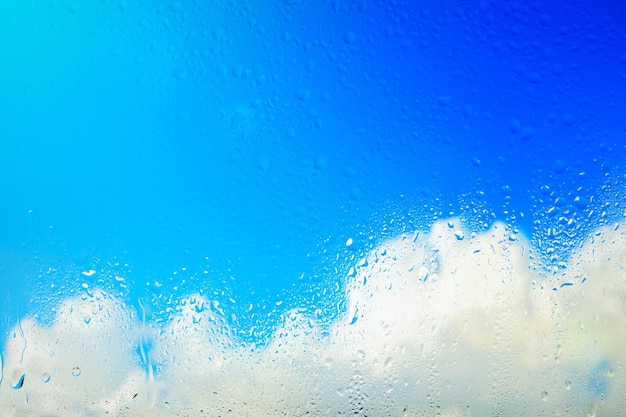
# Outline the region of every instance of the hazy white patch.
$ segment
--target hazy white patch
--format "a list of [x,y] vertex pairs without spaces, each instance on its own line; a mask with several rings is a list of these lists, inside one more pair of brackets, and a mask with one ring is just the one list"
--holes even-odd
[[[6,345],[4,381],[0,387],[0,409],[27,416],[103,415],[107,412],[117,416],[256,415],[284,416],[349,414],[376,416],[582,415],[593,409],[600,415],[619,415],[626,406],[626,331],[626,237],[619,230],[601,229],[572,256],[568,268],[546,278],[533,269],[532,247],[520,234],[514,238],[502,223],[477,236],[470,236],[455,219],[436,224],[429,233],[408,234],[385,243],[354,265],[347,291],[347,315],[324,334],[304,310],[290,310],[270,343],[261,349],[240,342],[215,302],[193,295],[180,304],[179,312],[165,328],[149,329],[125,307],[99,293],[89,298],[68,300],[60,309],[54,326],[44,329],[31,320],[22,320],[23,339],[17,326]],[[13,389],[7,379],[18,381],[22,372],[25,376],[21,387]],[[80,367],[80,377],[71,376],[73,367]],[[158,372],[155,378],[150,377],[152,368]]]
[[23,384],[18,390],[5,383],[0,386],[0,408],[9,415],[30,416],[102,415],[108,412],[114,415],[121,409],[136,409],[136,401],[131,400],[136,393],[145,393],[146,380],[144,371],[139,368],[137,359],[133,353],[136,345],[138,325],[130,310],[96,290],[92,296],[79,297],[67,300],[58,310],[54,324],[50,327],[43,327],[33,320],[25,319],[13,330],[5,346],[6,362],[5,374],[11,375],[24,374]]

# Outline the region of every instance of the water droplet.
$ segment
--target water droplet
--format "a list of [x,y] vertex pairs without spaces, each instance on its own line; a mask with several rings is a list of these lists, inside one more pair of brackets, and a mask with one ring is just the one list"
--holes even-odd
[[356,308],[355,312],[352,319],[351,320],[350,325],[354,325],[357,322],[358,318],[358,308]]
[[20,369],[16,369],[12,374],[10,380],[10,384],[11,388],[15,389],[19,389],[23,387],[25,377],[25,373]]
[[352,187],[349,192],[350,199],[354,201],[355,200],[360,200],[362,196],[362,192],[360,188],[356,187]]
[[72,375],[76,377],[80,376],[81,375],[81,371],[79,367],[74,367],[72,370]]
[[269,159],[267,156],[263,155],[257,155],[254,164],[255,168],[259,170],[261,172],[266,172],[269,167],[270,163]]
[[537,72],[530,72],[532,73],[528,74],[528,79],[531,83],[536,84],[540,83],[542,79],[541,74]]
[[355,35],[354,33],[350,31],[346,31],[343,36],[343,41],[347,44],[353,44],[355,40]]
[[311,94],[310,90],[306,89],[300,89],[295,92],[295,96],[298,100],[302,101],[306,101],[310,98]]
[[567,167],[567,163],[564,160],[560,159],[556,161],[554,165],[554,171],[559,174],[561,174],[565,172]]
[[541,398],[543,402],[547,401],[548,393],[548,392],[544,390],[544,391],[541,392]]
[[172,75],[175,79],[179,80],[183,80],[187,79],[188,75],[188,73],[186,69],[180,68],[172,71]]
[[439,105],[443,107],[446,107],[451,104],[452,100],[452,97],[448,96],[439,96],[437,100]]
[[529,126],[526,126],[521,129],[520,138],[525,141],[529,140],[533,138],[535,134],[535,129]]
[[565,388],[566,390],[570,390],[571,388],[571,381],[567,380],[565,382]]
[[606,374],[608,378],[612,378],[614,376],[614,372],[613,369],[609,368],[606,372]]
[[587,414],[586,412],[587,417],[596,417],[597,409],[597,407],[595,403],[592,403],[587,406]]
[[352,238],[348,238],[346,242],[346,247],[350,247],[353,243],[353,239]]
[[177,1],[172,1],[174,2],[170,3],[169,7],[168,7],[171,12],[179,12],[182,8],[182,7],[181,3]]
[[317,156],[314,162],[314,169],[320,171],[324,169],[326,165],[326,158],[327,157],[319,155],[321,156]]
[[462,231],[458,230],[455,233],[455,235],[456,239],[460,241],[464,239],[464,233]]
[[552,16],[548,14],[542,13],[539,18],[539,23],[542,25],[540,26],[548,27],[552,21]]
[[562,124],[565,126],[572,126],[574,123],[575,119],[573,114],[569,113],[565,113],[562,117]]
[[520,121],[517,119],[514,118],[510,120],[509,125],[510,132],[516,134],[514,133],[518,133],[520,131],[521,127]]
[[352,178],[356,176],[356,172],[353,167],[348,166],[344,168],[343,173],[346,178]]
[[49,374],[50,373],[45,372],[44,374],[43,372],[42,378],[42,382],[47,383],[49,382],[51,378]]
[[428,269],[422,266],[422,267],[419,268],[418,272],[419,280],[424,282],[425,281],[427,280],[429,272]]

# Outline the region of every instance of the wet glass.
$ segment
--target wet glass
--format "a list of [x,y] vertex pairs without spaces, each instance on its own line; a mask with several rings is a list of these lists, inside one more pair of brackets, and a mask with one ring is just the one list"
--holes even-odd
[[626,234],[626,8],[617,2],[572,0],[566,4],[479,1],[257,0],[227,1],[99,2],[10,0],[0,3],[0,411],[1,416],[293,416],[316,415],[412,416],[618,416],[626,406]]

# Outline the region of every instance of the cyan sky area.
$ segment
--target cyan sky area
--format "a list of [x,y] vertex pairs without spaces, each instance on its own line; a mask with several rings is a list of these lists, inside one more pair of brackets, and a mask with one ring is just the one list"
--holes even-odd
[[[595,228],[624,219],[626,159],[626,7],[617,1],[520,2],[438,1],[103,1],[85,2],[4,0],[0,6],[0,305],[4,331],[24,315],[37,314],[45,321],[57,300],[82,291],[81,283],[109,288],[137,307],[140,298],[157,320],[169,304],[201,289],[236,313],[255,303],[265,312],[254,317],[238,316],[244,329],[295,307],[321,308],[329,321],[343,312],[341,292],[350,266],[378,243],[404,232],[426,231],[435,220],[460,216],[467,231],[483,231],[497,219],[530,239],[542,265],[558,267]],[[125,278],[125,287],[119,288],[115,276]],[[93,278],[81,273],[93,269]]]

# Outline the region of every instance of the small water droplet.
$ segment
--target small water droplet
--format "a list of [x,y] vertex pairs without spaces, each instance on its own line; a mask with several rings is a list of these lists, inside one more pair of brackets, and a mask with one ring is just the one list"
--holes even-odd
[[346,242],[346,247],[350,247],[353,243],[353,239],[352,238],[348,238]]
[[559,174],[561,174],[565,172],[567,167],[567,165],[566,161],[560,159],[556,161],[554,165],[554,171]]
[[307,101],[311,96],[311,91],[307,89],[298,89],[300,90],[296,90],[295,95],[296,98],[300,101]]
[[592,403],[587,406],[587,414],[586,412],[587,417],[596,417],[597,409],[597,405],[594,403]]
[[519,120],[514,118],[510,120],[509,125],[510,132],[514,134],[519,132],[521,129],[521,124]]
[[569,113],[565,113],[562,117],[562,124],[565,126],[571,126],[574,124],[575,120],[575,118],[573,114]]
[[439,105],[443,107],[446,107],[451,104],[452,100],[452,97],[448,96],[439,96],[437,100]]
[[16,389],[16,390],[22,388],[23,384],[24,384],[25,374],[22,370],[18,369],[16,369],[12,374],[11,376],[10,383],[11,388]]
[[566,390],[570,390],[571,388],[571,381],[567,380],[565,382],[565,388]]
[[352,201],[359,200],[360,200],[362,196],[362,192],[360,188],[356,187],[352,187],[349,192],[349,196]]
[[324,169],[326,165],[326,157],[321,155],[319,156],[317,156],[314,162],[314,169],[318,171],[320,171]]
[[350,31],[346,31],[343,36],[343,41],[347,44],[353,44],[356,38],[354,33]]
[[552,16],[548,14],[544,13],[542,13],[539,18],[539,23],[542,25],[540,26],[549,27],[552,21]]
[[419,280],[422,281],[426,281],[428,277],[429,272],[428,269],[422,266],[422,267],[419,268],[418,272]]
[[51,378],[49,374],[50,373],[45,372],[44,374],[43,372],[42,378],[42,382],[47,383],[49,382]]
[[270,162],[268,157],[264,155],[257,155],[254,164],[255,168],[259,170],[261,172],[265,172],[269,169]]
[[614,372],[611,368],[606,371],[606,374],[608,378],[612,378],[614,376]]
[[541,398],[543,402],[547,401],[548,393],[548,392],[544,390],[544,391],[541,392]]
[[358,318],[358,308],[356,308],[355,312],[352,319],[351,320],[350,325],[354,325],[357,322]]
[[462,231],[458,230],[455,232],[455,236],[458,241],[460,241],[464,239],[464,233]]
[[186,69],[182,68],[179,68],[172,71],[172,75],[175,79],[179,80],[183,80],[187,79],[188,75],[188,71]]
[[533,138],[535,134],[535,129],[529,126],[525,126],[521,130],[520,138],[525,141]]
[[348,166],[343,169],[343,173],[346,178],[352,178],[356,176],[356,172],[353,167]]
[[79,367],[74,367],[72,370],[72,375],[76,377],[80,376],[81,375],[81,371]]

